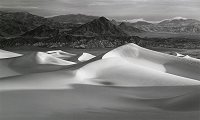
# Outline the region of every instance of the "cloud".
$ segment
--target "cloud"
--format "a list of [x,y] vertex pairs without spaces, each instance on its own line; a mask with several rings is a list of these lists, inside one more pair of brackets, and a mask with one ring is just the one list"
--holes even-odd
[[114,5],[122,5],[131,4],[135,4],[139,2],[139,3],[148,1],[146,0],[97,0],[92,2],[91,0],[91,3],[89,5],[103,6]]
[[39,9],[39,7],[35,6],[11,6],[13,7],[7,6],[0,6],[0,8],[7,8],[20,9]]

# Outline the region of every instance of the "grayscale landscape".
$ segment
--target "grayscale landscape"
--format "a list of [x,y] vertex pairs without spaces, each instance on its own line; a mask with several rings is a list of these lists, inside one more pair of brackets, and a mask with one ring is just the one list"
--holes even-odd
[[176,0],[172,1],[162,0],[70,0],[0,0],[0,120],[200,120],[200,17],[198,12],[200,9],[200,2],[197,0]]

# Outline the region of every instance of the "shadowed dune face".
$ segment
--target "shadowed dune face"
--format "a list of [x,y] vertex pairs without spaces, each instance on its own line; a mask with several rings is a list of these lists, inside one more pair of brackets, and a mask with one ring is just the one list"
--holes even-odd
[[17,57],[4,59],[0,59],[0,63],[1,67],[0,71],[0,78],[14,76],[18,75],[22,75],[26,74],[43,72],[54,71],[62,69],[67,67],[68,66],[76,64],[75,62],[74,62],[63,60],[42,52],[35,52],[33,53],[32,53]]
[[[119,88],[98,86],[84,85],[74,85],[73,89],[63,90],[40,90],[18,91],[13,91],[1,92],[0,95],[4,99],[0,99],[1,107],[4,110],[0,112],[0,118],[4,120],[26,120],[30,118],[32,120],[36,119],[43,120],[51,120],[58,119],[56,120],[73,119],[82,120],[83,118],[91,120],[96,118],[99,119],[113,119],[117,118],[130,120],[134,119],[153,120],[169,120],[169,118],[173,120],[199,120],[199,110],[196,106],[192,106],[188,108],[180,109],[173,109],[178,107],[183,108],[184,106],[188,106],[188,104],[184,104],[184,99],[174,96],[181,95],[188,95],[198,89],[193,86],[173,87],[147,87]],[[191,105],[196,105],[200,104],[192,101],[186,101]],[[194,93],[189,99],[193,100],[198,94]],[[180,99],[175,101],[173,97]]]
[[[168,63],[165,64],[165,67],[168,73],[173,74],[180,76],[189,78],[193,79],[198,80],[200,81],[200,63],[199,65],[200,61],[199,63],[196,63],[192,60],[189,60],[185,61],[179,61],[181,62],[176,61]],[[186,63],[188,64],[185,64]]]
[[168,55],[142,48],[134,44],[129,44],[115,49],[103,55],[96,57],[87,53],[76,55],[57,50],[55,51],[50,51],[46,53],[40,52],[33,53],[17,57],[5,59],[0,59],[0,120],[62,120],[71,119],[80,120],[84,119],[91,120],[98,120],[107,119],[112,120],[119,119],[134,120],[132,119],[149,120],[199,120],[200,104],[200,61],[197,59],[191,59],[173,56]]
[[162,107],[165,109],[175,110],[184,111],[198,111],[200,108],[200,91],[199,93],[200,88],[198,91],[193,91],[193,92],[178,96],[171,99],[169,99],[165,102],[166,104]]
[[[0,62],[0,78],[2,78],[12,76],[20,75],[20,73],[15,71],[15,70],[9,67],[9,65],[12,60],[12,59],[1,59]],[[16,58],[12,58],[14,59]]]

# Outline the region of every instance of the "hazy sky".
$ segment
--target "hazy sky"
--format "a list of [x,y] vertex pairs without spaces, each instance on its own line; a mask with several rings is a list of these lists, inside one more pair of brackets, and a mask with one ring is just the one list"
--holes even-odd
[[39,15],[44,16],[50,16],[63,14],[76,13],[88,14],[89,15],[104,16],[112,18],[123,19],[128,19],[143,18],[147,20],[159,20],[168,18],[177,17],[195,18],[200,20],[200,0],[0,0],[0,9],[3,10],[11,9],[15,10],[26,11]]

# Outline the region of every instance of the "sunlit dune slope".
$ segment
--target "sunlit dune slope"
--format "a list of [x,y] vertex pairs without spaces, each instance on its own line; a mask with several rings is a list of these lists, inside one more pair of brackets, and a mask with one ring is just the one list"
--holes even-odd
[[21,54],[11,52],[3,50],[0,49],[0,59],[9,58],[21,56]]
[[77,70],[77,75],[79,80],[84,83],[87,82],[91,84],[100,84],[122,86],[122,85],[127,86],[167,86],[188,85],[192,85],[199,84],[200,76],[200,62],[195,60],[182,58],[169,55],[149,50],[138,46],[134,44],[129,44],[115,49],[103,55],[102,59],[92,62]]
[[0,72],[0,77],[6,77],[10,76],[21,75],[29,73],[42,72],[49,71],[58,70],[62,68],[62,66],[67,66],[71,65],[76,64],[76,63],[69,61],[64,60],[57,58],[45,53],[41,52],[35,52],[33,53],[28,54],[18,57],[11,58],[5,59],[1,59],[0,62],[0,67],[1,65]]
[[47,51],[46,53],[52,55],[53,57],[62,58],[66,58],[64,59],[69,58],[70,58],[74,56],[76,56],[76,54],[74,54],[62,51],[63,50],[55,50],[51,51]]
[[[47,86],[48,86],[48,80],[50,80],[50,76],[54,73],[54,77],[51,78],[53,83],[55,81],[55,86],[44,87],[50,89],[64,89],[63,85],[67,85],[68,81],[74,81],[69,84],[80,84],[97,85],[104,86],[133,87],[156,86],[179,86],[196,85],[200,85],[199,76],[199,62],[173,56],[167,55],[162,53],[156,52],[142,48],[134,44],[129,44],[115,49],[107,53],[101,57],[97,57],[90,60],[86,62],[75,64],[71,62],[59,59],[47,54],[40,52],[27,55],[20,57],[10,64],[15,71],[19,71],[22,73],[27,73],[25,72],[32,73],[38,71],[48,72],[47,73],[40,73],[31,75],[27,75],[10,78],[5,78],[4,83],[13,79],[22,81],[25,86],[27,80],[29,85],[31,80],[33,82],[39,78],[43,78],[37,83],[45,81]],[[58,65],[70,65],[70,69],[66,68],[62,68],[62,70],[55,72],[55,70],[59,70]],[[17,82],[9,83],[14,85],[12,86],[17,86]],[[62,82],[59,82],[60,88],[57,86],[58,80]],[[34,85],[30,88],[26,86],[26,89],[32,89]],[[74,73],[70,75],[66,73]],[[15,88],[20,89],[20,86]],[[51,65],[56,65],[56,67],[54,66],[52,67]],[[59,76],[67,76],[65,77],[61,77]],[[40,87],[42,88],[42,84]],[[49,71],[54,71],[50,72]]]
[[96,56],[93,55],[88,53],[84,53],[77,59],[81,62],[88,61],[89,60],[96,57]]
[[169,73],[171,74],[189,78],[193,79],[200,80],[200,61],[199,61],[192,59],[187,59],[179,57],[177,57],[169,55],[163,53],[157,52],[140,47],[134,44],[130,44],[123,46],[113,50],[109,52],[103,56],[103,59],[108,58],[120,58],[126,61],[128,61],[132,63],[137,64],[141,66],[159,71]]
[[[50,54],[39,52],[29,54],[18,57],[5,59],[0,60],[0,91],[0,120],[62,120],[69,119],[80,120],[84,119],[91,120],[117,120],[116,119],[137,120],[199,120],[200,102],[200,86],[199,71],[200,63],[198,59],[180,57],[168,55],[143,48],[133,44],[127,44],[102,55],[96,57],[86,53],[69,57],[65,59],[60,59],[60,57],[50,53]],[[80,61],[76,63],[70,61]]]

